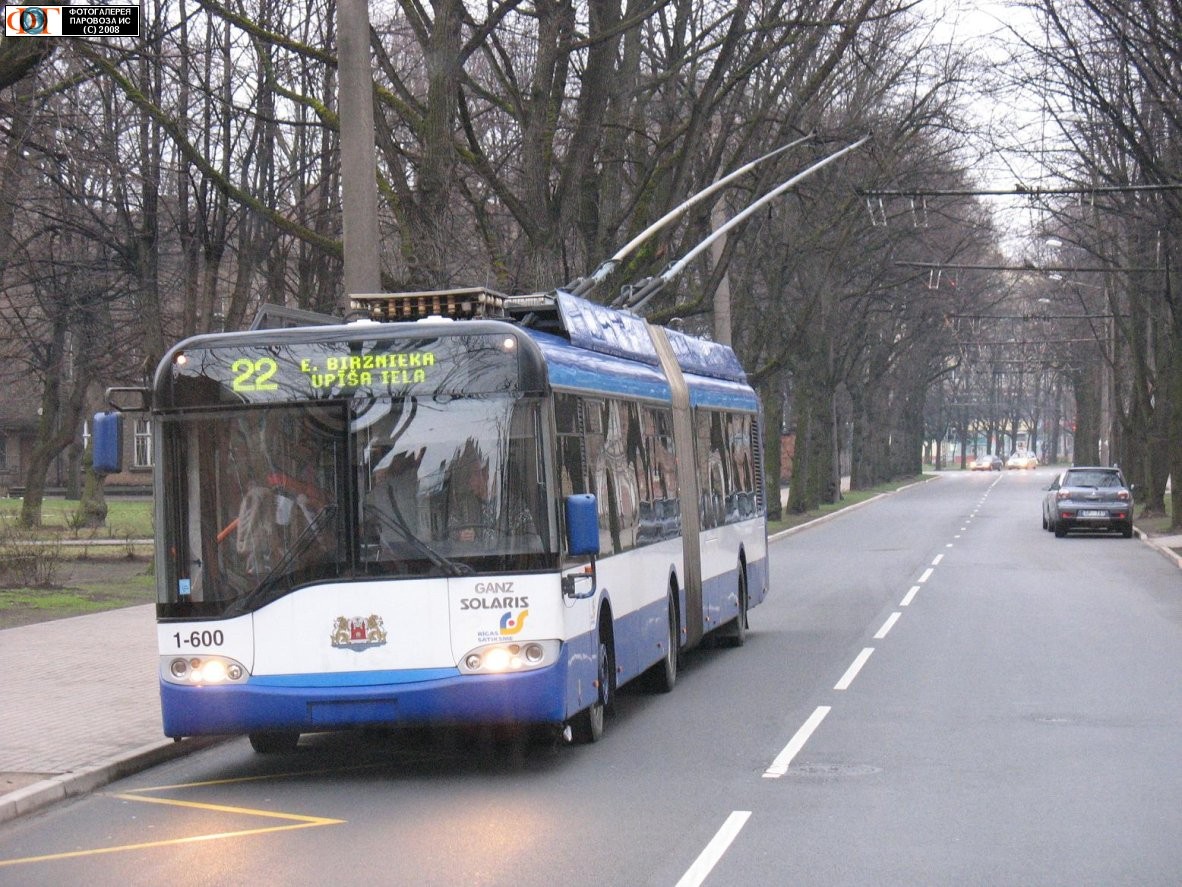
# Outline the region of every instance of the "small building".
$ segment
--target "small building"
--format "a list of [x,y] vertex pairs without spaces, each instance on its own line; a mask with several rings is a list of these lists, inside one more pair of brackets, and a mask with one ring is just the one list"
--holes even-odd
[[36,409],[20,402],[20,397],[7,397],[0,405],[0,496],[7,496],[13,488],[23,488],[25,481],[25,469],[36,438],[37,424]]
[[[23,401],[18,397],[11,397],[0,404],[0,496],[21,496],[27,486],[27,472],[37,435],[39,417],[36,403]],[[129,414],[123,417],[123,469],[120,473],[107,476],[104,486],[107,493],[149,495],[152,489],[153,445],[150,420],[146,415]],[[80,490],[80,483],[71,484],[72,473],[80,470],[81,460],[69,447],[55,458],[46,476],[46,494],[60,495],[72,487]],[[79,440],[84,446],[89,437],[91,423],[87,419],[81,428]]]

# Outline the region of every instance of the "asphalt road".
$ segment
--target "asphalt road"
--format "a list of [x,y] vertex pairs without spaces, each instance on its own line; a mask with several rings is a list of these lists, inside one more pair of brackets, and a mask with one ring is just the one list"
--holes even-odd
[[944,475],[772,543],[772,595],[751,614],[751,631],[742,649],[702,649],[687,656],[676,689],[667,696],[625,691],[602,743],[583,747],[540,748],[459,732],[307,736],[294,756],[258,756],[241,739],[163,766],[0,829],[0,884],[244,884],[571,885],[936,884],[1043,885],[1178,884],[1182,874],[1182,583],[1177,568],[1138,541],[1107,537],[1061,539],[1040,529],[1041,489],[1053,476],[1046,471]]

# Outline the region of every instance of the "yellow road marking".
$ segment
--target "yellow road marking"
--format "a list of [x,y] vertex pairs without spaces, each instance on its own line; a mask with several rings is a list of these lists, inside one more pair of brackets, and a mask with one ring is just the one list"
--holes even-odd
[[360,770],[381,768],[388,765],[380,763],[367,763],[338,767],[330,767],[301,771],[292,771],[243,777],[238,777],[170,785],[147,787],[133,790],[130,794],[135,794],[224,785],[229,785],[252,782],[314,776],[329,773],[341,773]]
[[332,819],[248,808],[164,798],[142,797],[135,793],[128,793],[109,796],[117,799],[212,811],[297,821],[309,825],[341,824],[344,820]]
[[[131,801],[202,810],[291,821],[293,824],[192,836],[148,842],[4,860],[0,860],[0,867],[91,856],[224,839],[338,824],[343,824],[346,820],[301,815],[272,811],[155,797],[143,797],[136,793],[125,793],[108,796],[121,800]],[[168,787],[176,789],[203,785],[202,783]],[[159,791],[166,787],[141,789],[137,792]]]

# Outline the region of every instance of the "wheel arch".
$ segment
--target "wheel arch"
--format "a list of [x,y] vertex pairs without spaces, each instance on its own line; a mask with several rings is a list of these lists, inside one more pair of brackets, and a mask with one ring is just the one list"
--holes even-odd
[[738,618],[742,619],[744,627],[749,627],[748,613],[751,605],[750,596],[750,578],[748,572],[748,565],[745,545],[740,543],[738,561],[738,586],[744,599],[738,601],[740,613]]
[[620,685],[619,680],[619,665],[615,637],[614,612],[610,601],[606,597],[600,601],[596,625],[596,635],[602,639],[606,636],[608,654],[610,658],[610,686],[608,694],[609,701],[609,710],[614,701],[615,693]]
[[684,648],[687,640],[687,627],[685,621],[685,611],[684,590],[680,582],[675,566],[670,565],[667,583],[667,590],[671,595],[675,609],[679,635],[678,640],[679,649]]

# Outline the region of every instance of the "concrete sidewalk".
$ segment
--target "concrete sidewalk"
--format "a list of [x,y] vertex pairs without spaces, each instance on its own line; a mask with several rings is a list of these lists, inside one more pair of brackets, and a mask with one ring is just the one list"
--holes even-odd
[[[0,823],[69,797],[81,795],[167,759],[213,745],[219,738],[198,738],[175,742],[162,735],[158,687],[154,605],[149,604],[21,627],[0,630]],[[1146,537],[1138,532],[1145,542],[1182,567],[1182,559],[1169,545],[1182,545],[1182,537]]]
[[68,797],[82,794],[160,761],[211,744],[207,741],[175,742],[163,736],[160,716],[154,605],[150,604],[0,630],[0,823]]
[[1148,537],[1140,531],[1136,531],[1140,537],[1174,563],[1182,569],[1182,535]]

